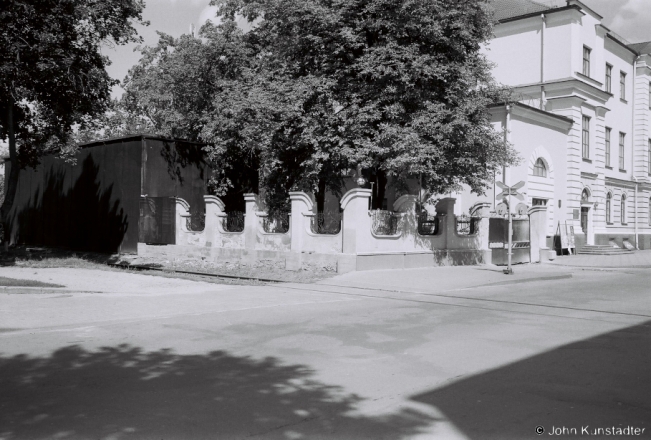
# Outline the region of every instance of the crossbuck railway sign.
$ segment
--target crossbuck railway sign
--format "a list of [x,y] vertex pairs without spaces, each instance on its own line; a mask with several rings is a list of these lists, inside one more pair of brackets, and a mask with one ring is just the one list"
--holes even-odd
[[503,198],[509,196],[513,196],[522,201],[524,200],[524,196],[516,191],[521,188],[525,185],[525,181],[521,181],[516,184],[510,187],[506,185],[501,182],[496,182],[496,185],[503,191],[495,197],[497,198]]
[[513,231],[512,224],[511,205],[510,196],[515,196],[519,201],[524,201],[524,196],[517,191],[525,185],[525,181],[521,181],[510,187],[502,182],[496,182],[496,185],[503,191],[495,197],[498,198],[503,198],[508,208],[508,250],[507,254],[508,260],[508,268],[503,272],[506,274],[513,274],[511,263],[512,255],[512,237]]

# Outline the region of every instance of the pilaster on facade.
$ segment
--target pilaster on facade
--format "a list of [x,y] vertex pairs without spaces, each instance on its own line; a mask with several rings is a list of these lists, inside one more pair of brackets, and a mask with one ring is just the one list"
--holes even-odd
[[633,141],[631,163],[634,177],[639,180],[648,181],[651,171],[649,168],[649,151],[651,140],[651,112],[650,108],[651,104],[650,100],[651,90],[651,66],[646,65],[645,60],[649,57],[644,57],[639,62],[635,77],[634,89],[635,97],[634,95],[635,105],[633,119],[634,138]]
[[[593,162],[595,174],[592,179],[588,178],[587,180],[594,180],[590,186],[592,191],[591,197],[597,204],[593,214],[593,220],[596,229],[602,229],[606,227],[606,221],[605,202],[606,198],[605,179],[605,116],[609,109],[603,106],[599,106],[595,108],[596,119],[595,124],[595,152],[593,158]],[[584,184],[587,183],[585,176],[582,179]]]
[[548,107],[553,113],[573,119],[574,123],[568,133],[566,148],[566,181],[567,187],[566,204],[559,212],[561,218],[565,219],[569,225],[579,226],[580,219],[575,217],[575,209],[580,213],[581,203],[581,196],[584,186],[581,175],[582,153],[582,105],[586,100],[577,96],[567,96],[569,97],[555,98],[548,100]]

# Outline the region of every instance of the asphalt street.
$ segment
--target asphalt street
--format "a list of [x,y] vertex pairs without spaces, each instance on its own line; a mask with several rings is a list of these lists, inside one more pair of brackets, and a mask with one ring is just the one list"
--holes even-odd
[[122,273],[68,269],[37,269],[0,268],[0,276],[38,279],[68,286],[63,289],[18,289],[0,291],[0,439],[439,439],[523,439],[544,437],[575,438],[587,429],[591,438],[618,438],[605,432],[638,432],[637,438],[651,438],[651,271],[647,269],[593,270],[532,266],[518,269],[517,282],[508,283],[486,268],[446,268],[355,273],[310,285],[233,286]]

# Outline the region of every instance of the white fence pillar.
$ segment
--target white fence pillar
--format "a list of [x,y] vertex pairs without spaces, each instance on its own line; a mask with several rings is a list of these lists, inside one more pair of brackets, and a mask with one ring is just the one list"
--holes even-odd
[[204,200],[206,209],[205,224],[206,246],[211,247],[216,244],[220,243],[220,230],[217,224],[222,221],[222,217],[224,213],[225,205],[219,197],[210,195],[205,195]]
[[187,227],[186,220],[190,215],[190,207],[187,201],[181,198],[176,197],[175,200],[175,221],[176,225],[175,232],[175,244],[180,245],[186,244],[187,240],[186,238],[189,231],[188,231]]
[[256,213],[259,209],[261,205],[258,194],[248,193],[244,195],[245,203],[246,209],[245,207],[244,244],[244,248],[248,251],[254,252],[257,239],[257,234],[259,226],[259,221]]
[[343,223],[342,227],[343,239],[343,254],[355,254],[366,249],[368,242],[371,238],[371,219],[369,215],[369,203],[371,196],[371,189],[355,188],[348,191],[342,198],[341,203],[341,207],[343,211]]
[[302,266],[302,254],[306,231],[306,224],[309,220],[304,214],[313,213],[314,203],[311,197],[306,192],[295,191],[289,193],[291,205],[290,228],[290,235],[291,239],[290,250],[290,254],[286,259],[286,270],[300,270]]
[[532,263],[548,260],[549,249],[546,246],[547,214],[547,206],[534,206],[529,209],[528,212],[530,223],[530,258]]

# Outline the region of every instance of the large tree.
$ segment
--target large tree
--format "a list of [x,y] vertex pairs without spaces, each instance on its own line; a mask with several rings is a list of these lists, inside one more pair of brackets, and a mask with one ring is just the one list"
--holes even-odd
[[99,51],[104,44],[123,44],[140,41],[134,26],[135,21],[142,23],[143,0],[3,0],[0,12],[0,137],[8,140],[11,165],[4,199],[0,213],[5,222],[15,197],[20,168],[37,163],[39,155],[59,149],[65,144],[74,126],[81,126],[93,116],[104,113],[110,100],[110,88],[118,82],[110,78],[105,69],[110,60]]
[[[238,113],[250,116],[248,121],[226,108],[216,112],[203,137],[216,142],[220,154],[228,150],[225,146],[238,146],[231,141],[243,131],[255,132],[265,122],[266,135],[251,136],[261,142],[258,146],[268,201],[275,205],[290,189],[309,189],[321,191],[328,185],[336,187],[344,171],[360,167],[376,174],[393,176],[397,182],[417,175],[432,192],[447,192],[464,184],[480,194],[497,168],[513,159],[512,150],[505,146],[502,135],[491,128],[488,105],[508,98],[506,91],[496,86],[491,75],[491,67],[479,49],[492,37],[491,13],[485,0],[213,0],[224,23],[240,15],[257,24],[243,38],[257,60],[249,79],[233,85],[233,94],[249,98],[250,105]],[[223,127],[236,120],[244,126],[231,136]]]
[[[213,191],[224,198],[229,209],[243,209],[243,192],[258,191],[258,161],[257,147],[247,151],[248,146],[259,144],[249,137],[262,132],[263,124],[250,124],[250,116],[242,115],[238,117],[213,121],[214,117],[224,111],[237,116],[242,109],[259,108],[261,104],[255,93],[240,93],[248,83],[247,78],[257,77],[250,72],[252,66],[256,64],[256,54],[244,43],[242,31],[231,20],[217,27],[208,21],[200,30],[198,35],[182,35],[178,39],[160,32],[157,46],[141,48],[142,58],[129,72],[123,83],[125,93],[117,106],[118,111],[108,117],[108,122],[115,122],[116,117],[123,121],[126,115],[145,122],[145,127],[150,131],[159,135],[196,141],[212,141],[209,156],[213,161],[215,174]],[[219,131],[225,134],[223,143],[210,133],[215,124],[219,122]],[[248,123],[237,122],[239,118],[244,118]],[[250,106],[252,99],[257,102]]]

